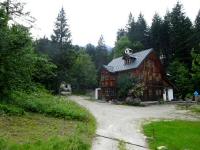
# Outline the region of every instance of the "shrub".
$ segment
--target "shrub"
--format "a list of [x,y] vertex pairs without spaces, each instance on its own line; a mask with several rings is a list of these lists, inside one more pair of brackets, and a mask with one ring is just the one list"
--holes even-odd
[[137,80],[129,75],[123,74],[119,76],[117,84],[117,96],[122,99],[126,98],[130,89],[132,88],[136,81]]
[[86,121],[90,119],[88,116],[88,111],[81,107],[77,104],[73,102],[57,96],[53,96],[45,91],[40,91],[29,93],[22,92],[16,91],[17,92],[13,92],[11,96],[12,102],[12,104],[17,105],[17,106],[22,108],[27,111],[40,113],[48,115],[55,117],[63,118],[68,119],[73,119],[82,121]]
[[16,115],[21,116],[19,115],[24,115],[25,111],[21,108],[16,107],[11,105],[8,105],[0,104],[0,114]]

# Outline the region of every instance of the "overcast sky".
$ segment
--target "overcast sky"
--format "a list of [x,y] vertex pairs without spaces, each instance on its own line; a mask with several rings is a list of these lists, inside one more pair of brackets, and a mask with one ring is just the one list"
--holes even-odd
[[[37,38],[45,36],[49,37],[52,33],[55,21],[59,11],[63,5],[64,7],[72,35],[73,44],[77,44],[84,47],[87,43],[91,43],[96,45],[101,33],[104,37],[105,43],[110,46],[113,46],[116,39],[116,33],[119,28],[124,28],[127,22],[130,11],[136,19],[138,15],[141,11],[143,14],[149,26],[153,16],[156,12],[163,16],[165,15],[167,9],[171,11],[171,8],[176,4],[177,0],[23,0],[26,4],[26,9],[30,11],[32,16],[36,18],[37,20],[35,24],[36,25],[32,30],[33,36]],[[184,10],[193,22],[200,8],[200,0],[179,0],[184,6]]]

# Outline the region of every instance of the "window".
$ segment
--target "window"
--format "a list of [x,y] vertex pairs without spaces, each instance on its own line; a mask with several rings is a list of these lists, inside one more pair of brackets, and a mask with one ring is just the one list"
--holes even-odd
[[108,96],[115,96],[115,94],[114,89],[109,88],[105,90],[105,95]]
[[125,61],[126,66],[127,64],[131,64],[132,60],[130,58],[126,58]]

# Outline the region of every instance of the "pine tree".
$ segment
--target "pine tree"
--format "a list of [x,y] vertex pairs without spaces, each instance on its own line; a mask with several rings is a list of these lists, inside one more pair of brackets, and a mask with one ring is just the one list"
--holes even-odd
[[197,32],[200,32],[200,9],[196,17],[195,22],[195,28]]
[[85,50],[86,48],[86,53],[90,56],[93,62],[95,62],[96,49],[95,46],[89,43],[88,45],[87,43]]
[[128,38],[131,42],[135,41],[135,26],[136,24],[133,15],[132,17],[132,13],[129,14],[128,22],[126,26],[127,34]]
[[57,66],[57,74],[55,79],[54,80],[56,91],[57,93],[61,82],[64,81],[69,83],[72,79],[70,72],[71,69],[74,62],[76,58],[76,52],[72,49],[71,36],[65,13],[64,8],[61,8],[61,9],[56,20],[55,25],[54,33],[51,37],[52,41],[52,45],[54,49],[55,52],[52,53],[54,54],[52,57],[53,61]]
[[192,50],[191,54],[192,56],[192,70],[191,68],[192,72],[192,79],[195,90],[198,90],[196,89],[200,90],[200,86],[199,88],[200,82],[200,72],[199,74],[200,70],[200,46],[199,44],[198,48]]
[[135,23],[134,18],[131,12],[130,13],[128,18],[128,22],[125,28],[125,30],[128,32],[132,32],[130,31],[131,27],[133,30],[134,28]]
[[127,35],[127,31],[126,33],[125,29],[119,29],[117,33],[117,41],[121,39],[123,37]]
[[194,30],[194,41],[193,39],[194,44],[194,48],[197,49],[199,48],[200,40],[200,9],[196,17],[194,27],[195,27]]
[[105,43],[103,36],[101,34],[100,40],[99,38],[98,44],[96,48],[96,54],[95,61],[96,59],[95,64],[98,71],[99,71],[102,66],[103,65],[107,64],[108,57],[108,53]]
[[68,24],[67,23],[66,15],[63,7],[62,7],[58,15],[55,25],[54,33],[51,37],[52,41],[57,44],[58,44],[59,48],[63,49],[63,47],[69,47],[71,44],[71,35]]
[[149,30],[147,26],[146,22],[143,15],[140,13],[139,15],[136,23],[135,23],[133,18],[132,21],[130,25],[130,27],[128,31],[128,37],[129,39],[132,43],[137,42],[141,42],[144,46],[145,48],[149,48],[150,37],[149,36]]
[[192,92],[192,86],[190,78],[189,70],[187,66],[177,60],[174,60],[169,66],[170,80],[180,89],[177,94],[178,94],[177,96],[182,98],[183,99],[185,98],[188,93]]
[[175,55],[172,57],[176,58],[182,62],[185,62],[189,67],[191,64],[191,58],[190,53],[192,48],[191,41],[192,28],[192,24],[189,18],[184,15],[186,14],[182,11],[183,7],[179,2],[178,2],[174,8],[173,9],[170,15],[171,30],[170,35],[170,43],[173,55]]
[[164,17],[164,19],[161,27],[160,34],[160,41],[163,58],[163,62],[165,67],[167,67],[169,63],[170,56],[172,56],[172,52],[170,46],[170,14],[168,11]]
[[162,22],[162,18],[156,13],[153,18],[151,28],[150,30],[151,36],[152,45],[154,49],[157,53],[158,55],[162,55],[161,46],[161,36]]

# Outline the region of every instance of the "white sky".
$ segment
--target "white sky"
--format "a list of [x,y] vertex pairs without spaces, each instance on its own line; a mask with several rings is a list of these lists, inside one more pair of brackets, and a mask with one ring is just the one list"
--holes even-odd
[[[177,0],[22,0],[27,4],[25,8],[32,13],[30,14],[37,19],[36,23],[36,27],[32,29],[33,36],[37,38],[45,36],[50,37],[53,31],[54,24],[59,11],[63,5],[64,7],[72,35],[73,44],[77,44],[83,46],[89,43],[96,45],[101,33],[104,37],[105,43],[110,46],[113,46],[116,39],[116,33],[119,28],[124,28],[128,20],[128,16],[131,11],[136,20],[138,15],[141,11],[143,14],[149,26],[153,16],[157,11],[161,16],[164,16],[167,9],[171,11],[171,8],[176,4]],[[200,0],[179,0],[184,6],[187,17],[188,15],[193,22],[200,8]]]

